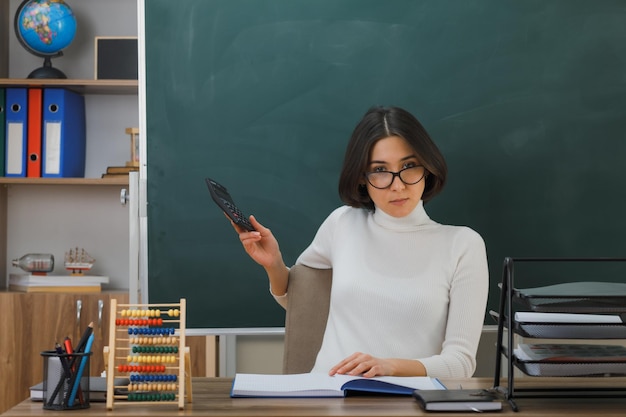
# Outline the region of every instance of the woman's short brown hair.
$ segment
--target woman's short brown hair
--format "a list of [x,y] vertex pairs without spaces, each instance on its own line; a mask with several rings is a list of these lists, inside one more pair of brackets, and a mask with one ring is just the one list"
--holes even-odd
[[370,108],[355,128],[346,149],[339,181],[339,195],[343,202],[351,207],[374,209],[374,204],[368,194],[365,184],[365,174],[370,161],[371,149],[378,140],[391,136],[398,136],[404,138],[415,151],[426,170],[425,187],[422,199],[425,203],[440,192],[445,183],[447,174],[447,166],[443,156],[422,125],[410,112],[398,107],[381,107]]

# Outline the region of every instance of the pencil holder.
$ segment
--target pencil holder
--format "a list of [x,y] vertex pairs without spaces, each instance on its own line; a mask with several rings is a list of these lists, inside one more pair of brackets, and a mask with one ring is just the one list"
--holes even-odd
[[84,409],[90,407],[89,394],[90,357],[92,352],[67,354],[54,351],[45,351],[41,353],[43,360],[43,408],[50,410],[65,410]]

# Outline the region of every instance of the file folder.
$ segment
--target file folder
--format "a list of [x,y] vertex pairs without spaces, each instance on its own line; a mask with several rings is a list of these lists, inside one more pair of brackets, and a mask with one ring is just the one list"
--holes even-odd
[[6,130],[6,112],[5,89],[0,87],[0,176],[4,176],[5,172],[5,162]]
[[26,177],[41,177],[41,158],[42,136],[42,89],[38,88],[28,88],[28,118],[27,141],[27,160]]
[[84,99],[81,95],[65,89],[55,88],[44,88],[43,95],[43,126],[42,177],[84,177],[85,168],[86,134],[85,109]]
[[6,136],[5,159],[5,176],[10,177],[24,177],[26,173],[27,117],[27,88],[6,88]]

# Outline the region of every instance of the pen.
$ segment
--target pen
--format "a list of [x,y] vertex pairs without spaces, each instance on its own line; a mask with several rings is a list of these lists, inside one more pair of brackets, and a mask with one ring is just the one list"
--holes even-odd
[[[72,354],[73,353],[73,349],[70,337],[66,337],[64,341],[65,348],[67,353]],[[84,403],[83,395],[81,386],[78,391],[79,402],[82,404]],[[76,366],[73,366],[72,370],[76,371]]]
[[55,349],[58,355],[59,355],[59,359],[64,370],[66,379],[71,377],[71,375],[70,369],[67,362],[68,358],[65,356],[65,352],[59,343],[57,343],[59,342],[55,343]]
[[65,349],[66,353],[70,354],[70,356],[73,352],[72,343],[71,345],[71,340],[69,337],[65,337],[64,342]]

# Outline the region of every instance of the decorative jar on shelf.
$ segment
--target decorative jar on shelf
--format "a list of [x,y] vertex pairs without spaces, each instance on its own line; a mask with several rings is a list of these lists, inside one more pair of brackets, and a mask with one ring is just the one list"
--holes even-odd
[[54,256],[51,254],[33,253],[29,253],[24,255],[18,259],[14,259],[12,262],[12,265],[30,273],[45,273],[53,271],[54,267]]

